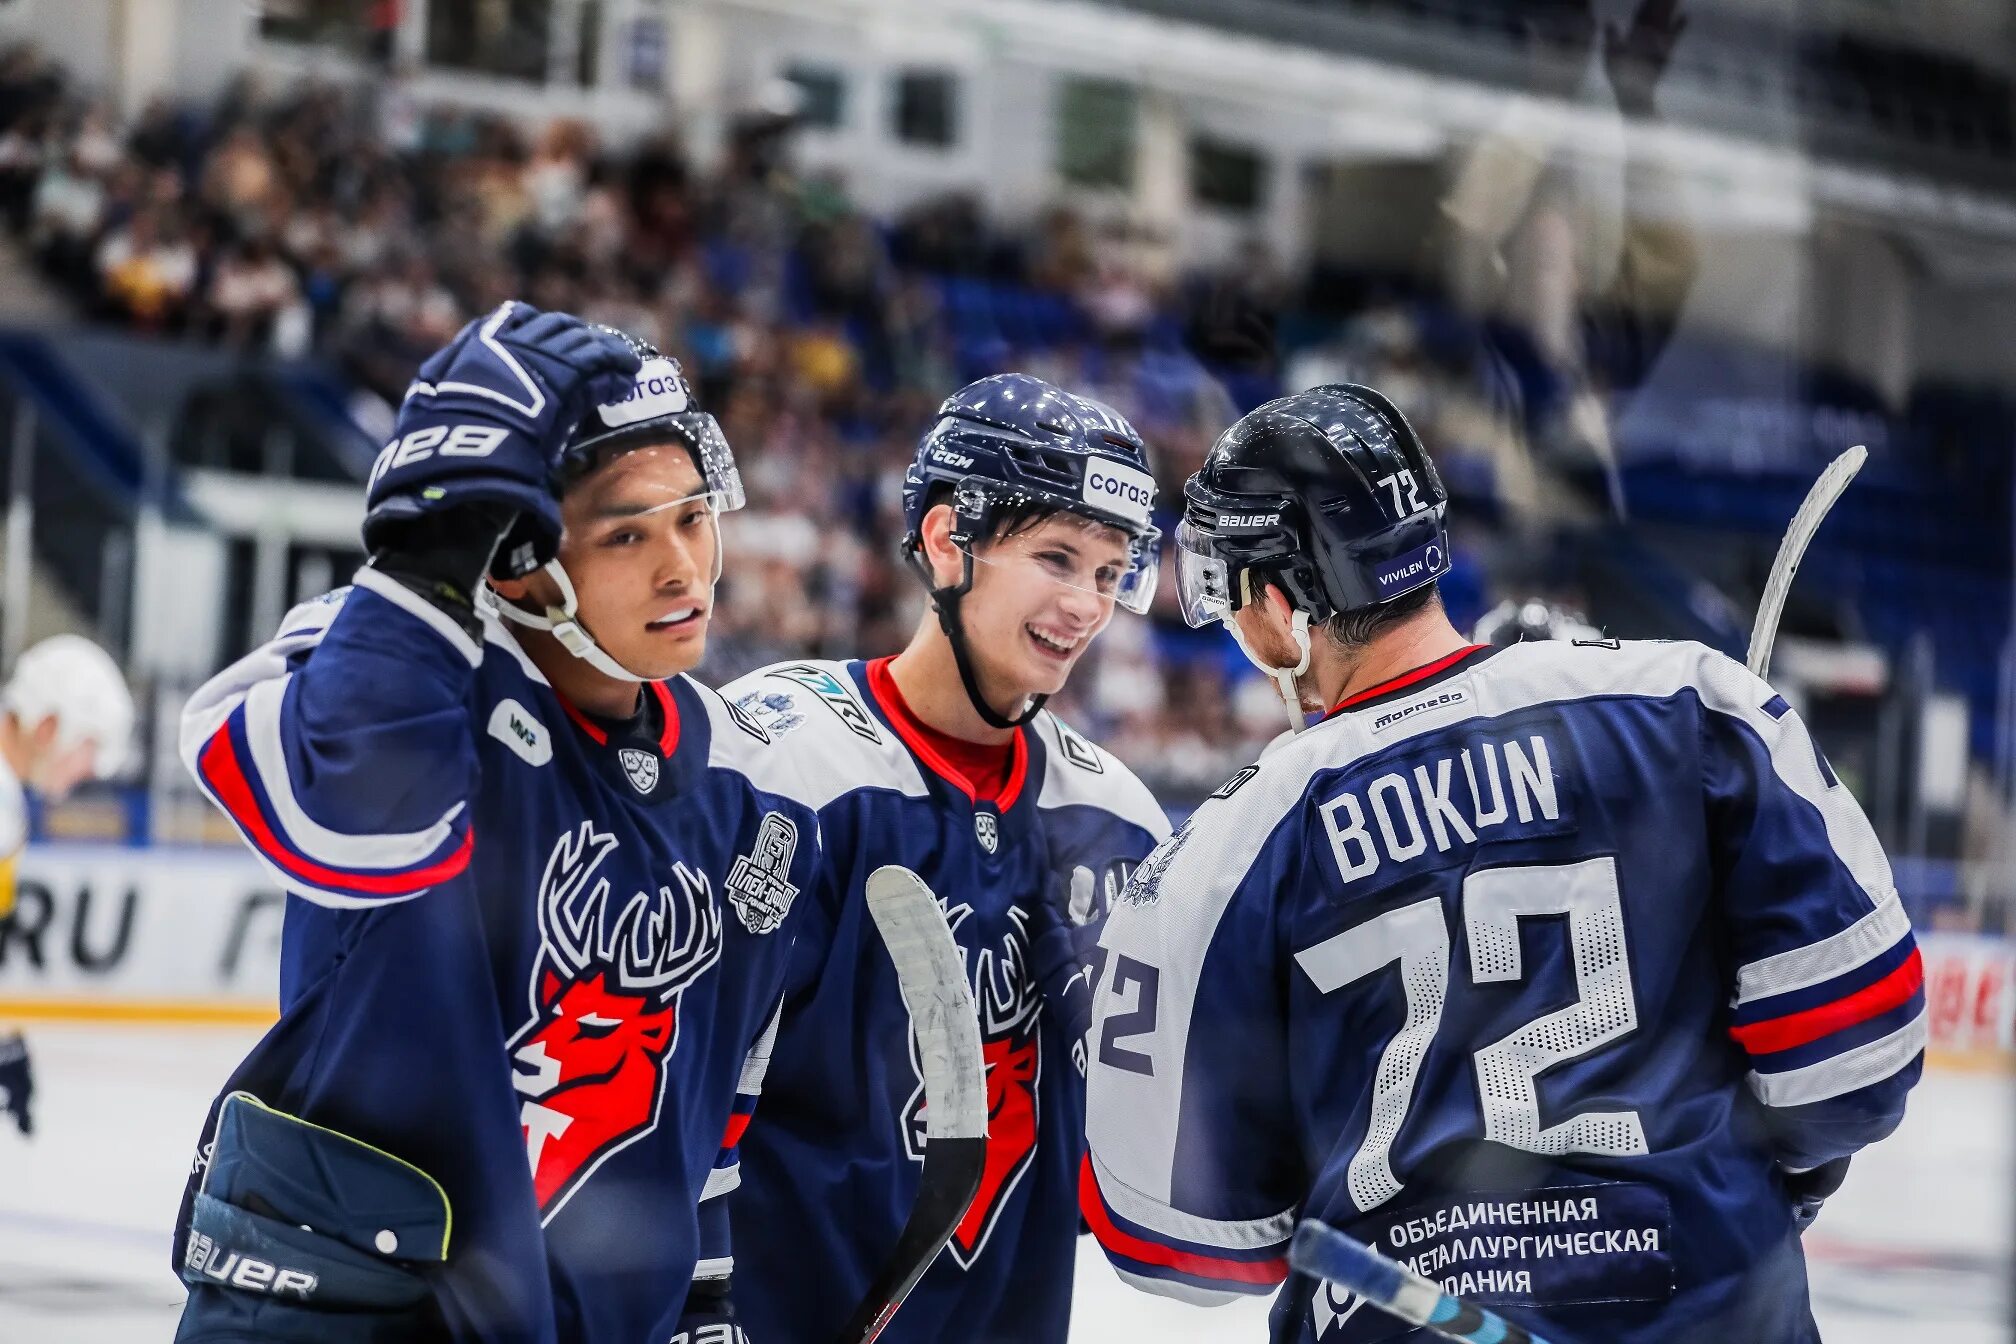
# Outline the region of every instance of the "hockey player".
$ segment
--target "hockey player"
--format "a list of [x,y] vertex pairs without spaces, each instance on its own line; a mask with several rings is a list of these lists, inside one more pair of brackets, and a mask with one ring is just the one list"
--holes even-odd
[[[1155,587],[1158,533],[1151,522],[1154,485],[1140,436],[1112,409],[1023,374],[984,378],[945,400],[904,478],[905,556],[932,603],[901,654],[864,662],[792,662],[749,675],[723,692],[821,775],[821,822],[832,885],[802,904],[794,971],[759,1109],[724,1164],[742,1172],[731,1206],[736,1304],[755,1344],[835,1338],[897,1239],[918,1187],[924,1130],[920,1073],[892,968],[867,916],[861,888],[875,867],[898,862],[920,873],[943,901],[972,979],[987,1066],[990,1146],[980,1189],[950,1241],[881,1336],[886,1341],[1059,1341],[1066,1335],[1077,1231],[1076,1178],[1082,1151],[1082,1043],[1091,986],[1082,966],[1107,906],[1131,867],[1168,832],[1160,806],[1126,767],[1042,708],[1119,607],[1144,611]],[[725,1293],[720,1282],[699,1284],[700,1297]]]
[[[1919,957],[1884,855],[1862,813],[1784,700],[1738,664],[1698,644],[1549,640],[1495,650],[1467,643],[1442,615],[1434,584],[1447,565],[1444,488],[1412,428],[1373,390],[1340,384],[1273,401],[1232,426],[1188,483],[1178,539],[1179,593],[1190,621],[1228,621],[1252,657],[1322,721],[1237,775],[1137,871],[1109,921],[1091,1041],[1086,1218],[1121,1273],[1143,1288],[1204,1302],[1279,1286],[1292,1224],[1315,1216],[1561,1344],[1815,1341],[1798,1234],[1856,1150],[1890,1132],[1920,1071],[1925,1030]],[[1275,1301],[1275,1339],[1332,1344],[1390,1338],[1405,1328],[1327,1287],[1298,1280]]]
[[284,930],[280,1020],[229,1080],[208,1124],[178,1231],[175,1263],[192,1290],[179,1339],[624,1344],[672,1338],[698,1250],[698,1213],[746,1057],[776,1005],[787,945],[778,927],[817,858],[813,814],[770,788],[778,755],[758,729],[683,674],[701,658],[720,559],[716,515],[743,502],[738,474],[713,418],[695,409],[676,364],[575,319],[507,303],[424,363],[370,479],[364,537],[370,560],[351,587],[292,612],[276,639],[199,690],[183,720],[185,760],[290,896]]
[[[18,861],[27,839],[27,790],[32,790],[46,802],[59,801],[86,778],[114,775],[124,759],[134,722],[133,702],[118,667],[101,648],[79,635],[63,634],[43,639],[21,655],[0,697],[0,921],[10,916],[14,904]],[[0,1032],[0,1100],[23,1136],[32,1134],[33,1078],[26,1041],[19,1032]]]

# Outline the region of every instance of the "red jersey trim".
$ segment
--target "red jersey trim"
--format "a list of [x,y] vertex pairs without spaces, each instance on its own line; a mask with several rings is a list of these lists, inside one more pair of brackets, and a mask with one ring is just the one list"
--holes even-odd
[[1922,987],[1924,979],[1921,953],[1915,947],[1908,959],[1879,980],[1836,1001],[1791,1014],[1731,1028],[1730,1035],[1751,1054],[1765,1054],[1796,1048],[1882,1015],[1909,1002]]
[[[658,744],[661,755],[669,757],[674,754],[680,737],[681,721],[677,705],[668,687],[662,682],[644,683],[656,697],[663,712],[664,725]],[[609,743],[607,733],[581,712],[555,688],[554,693],[567,717],[596,744],[605,746]]]
[[201,774],[219,803],[235,819],[259,851],[291,875],[308,883],[336,891],[378,896],[407,896],[458,876],[467,868],[473,853],[474,829],[466,830],[459,845],[447,855],[423,867],[399,873],[374,874],[345,871],[318,864],[294,852],[273,832],[238,758],[228,719],[205,747],[199,760]]
[[1426,679],[1490,646],[1473,644],[1347,697],[1336,704],[1325,717],[1333,715],[1378,697],[1390,694]]
[[1026,781],[1028,762],[1026,727],[1017,729],[1009,744],[1010,762],[1001,785],[992,789],[979,788],[933,741],[949,737],[919,720],[908,705],[888,668],[893,659],[885,657],[866,663],[868,689],[899,738],[919,761],[974,802],[988,802],[1002,812],[1012,809]]

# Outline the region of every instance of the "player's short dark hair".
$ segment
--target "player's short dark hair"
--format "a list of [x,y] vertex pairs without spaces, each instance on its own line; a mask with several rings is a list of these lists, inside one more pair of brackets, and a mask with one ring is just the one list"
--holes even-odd
[[[1032,529],[1052,517],[1069,514],[1070,511],[1057,504],[1035,500],[1026,500],[1011,505],[996,516],[988,541],[999,541]],[[925,514],[938,504],[953,505],[954,486],[940,483],[933,486],[926,497]]]
[[1321,628],[1332,641],[1346,648],[1363,647],[1391,628],[1440,603],[1439,584],[1432,582],[1387,602],[1333,615]]

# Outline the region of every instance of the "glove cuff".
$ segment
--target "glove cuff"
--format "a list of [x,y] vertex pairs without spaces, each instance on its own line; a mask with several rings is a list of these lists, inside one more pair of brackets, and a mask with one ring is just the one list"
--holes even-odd
[[457,622],[471,637],[480,640],[480,621],[475,608],[475,594],[504,535],[515,524],[517,513],[494,502],[477,502],[429,513],[381,518],[376,526],[367,518],[365,529],[367,539],[376,538],[371,564]]

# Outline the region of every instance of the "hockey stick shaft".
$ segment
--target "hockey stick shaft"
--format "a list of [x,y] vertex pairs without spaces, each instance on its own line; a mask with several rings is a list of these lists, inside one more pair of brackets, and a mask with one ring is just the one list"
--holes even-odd
[[1308,1219],[1298,1226],[1290,1244],[1288,1260],[1295,1270],[1327,1281],[1365,1299],[1373,1306],[1401,1320],[1459,1344],[1548,1344],[1544,1338],[1485,1309],[1443,1292],[1434,1282],[1319,1221]]
[[1866,461],[1867,448],[1857,444],[1839,455],[1817,479],[1793,517],[1779,547],[1758,604],[1746,662],[1751,673],[1764,677],[1770,662],[1779,622],[1791,583],[1806,550],[1828,512]]
[[985,1071],[977,1017],[965,968],[942,908],[928,885],[912,871],[892,865],[876,869],[866,882],[866,903],[895,967],[916,1040],[924,1087],[926,1128],[925,1157],[915,1202],[895,1247],[841,1333],[841,1344],[867,1344],[880,1334],[958,1226],[979,1187],[985,1164],[987,1105]]

